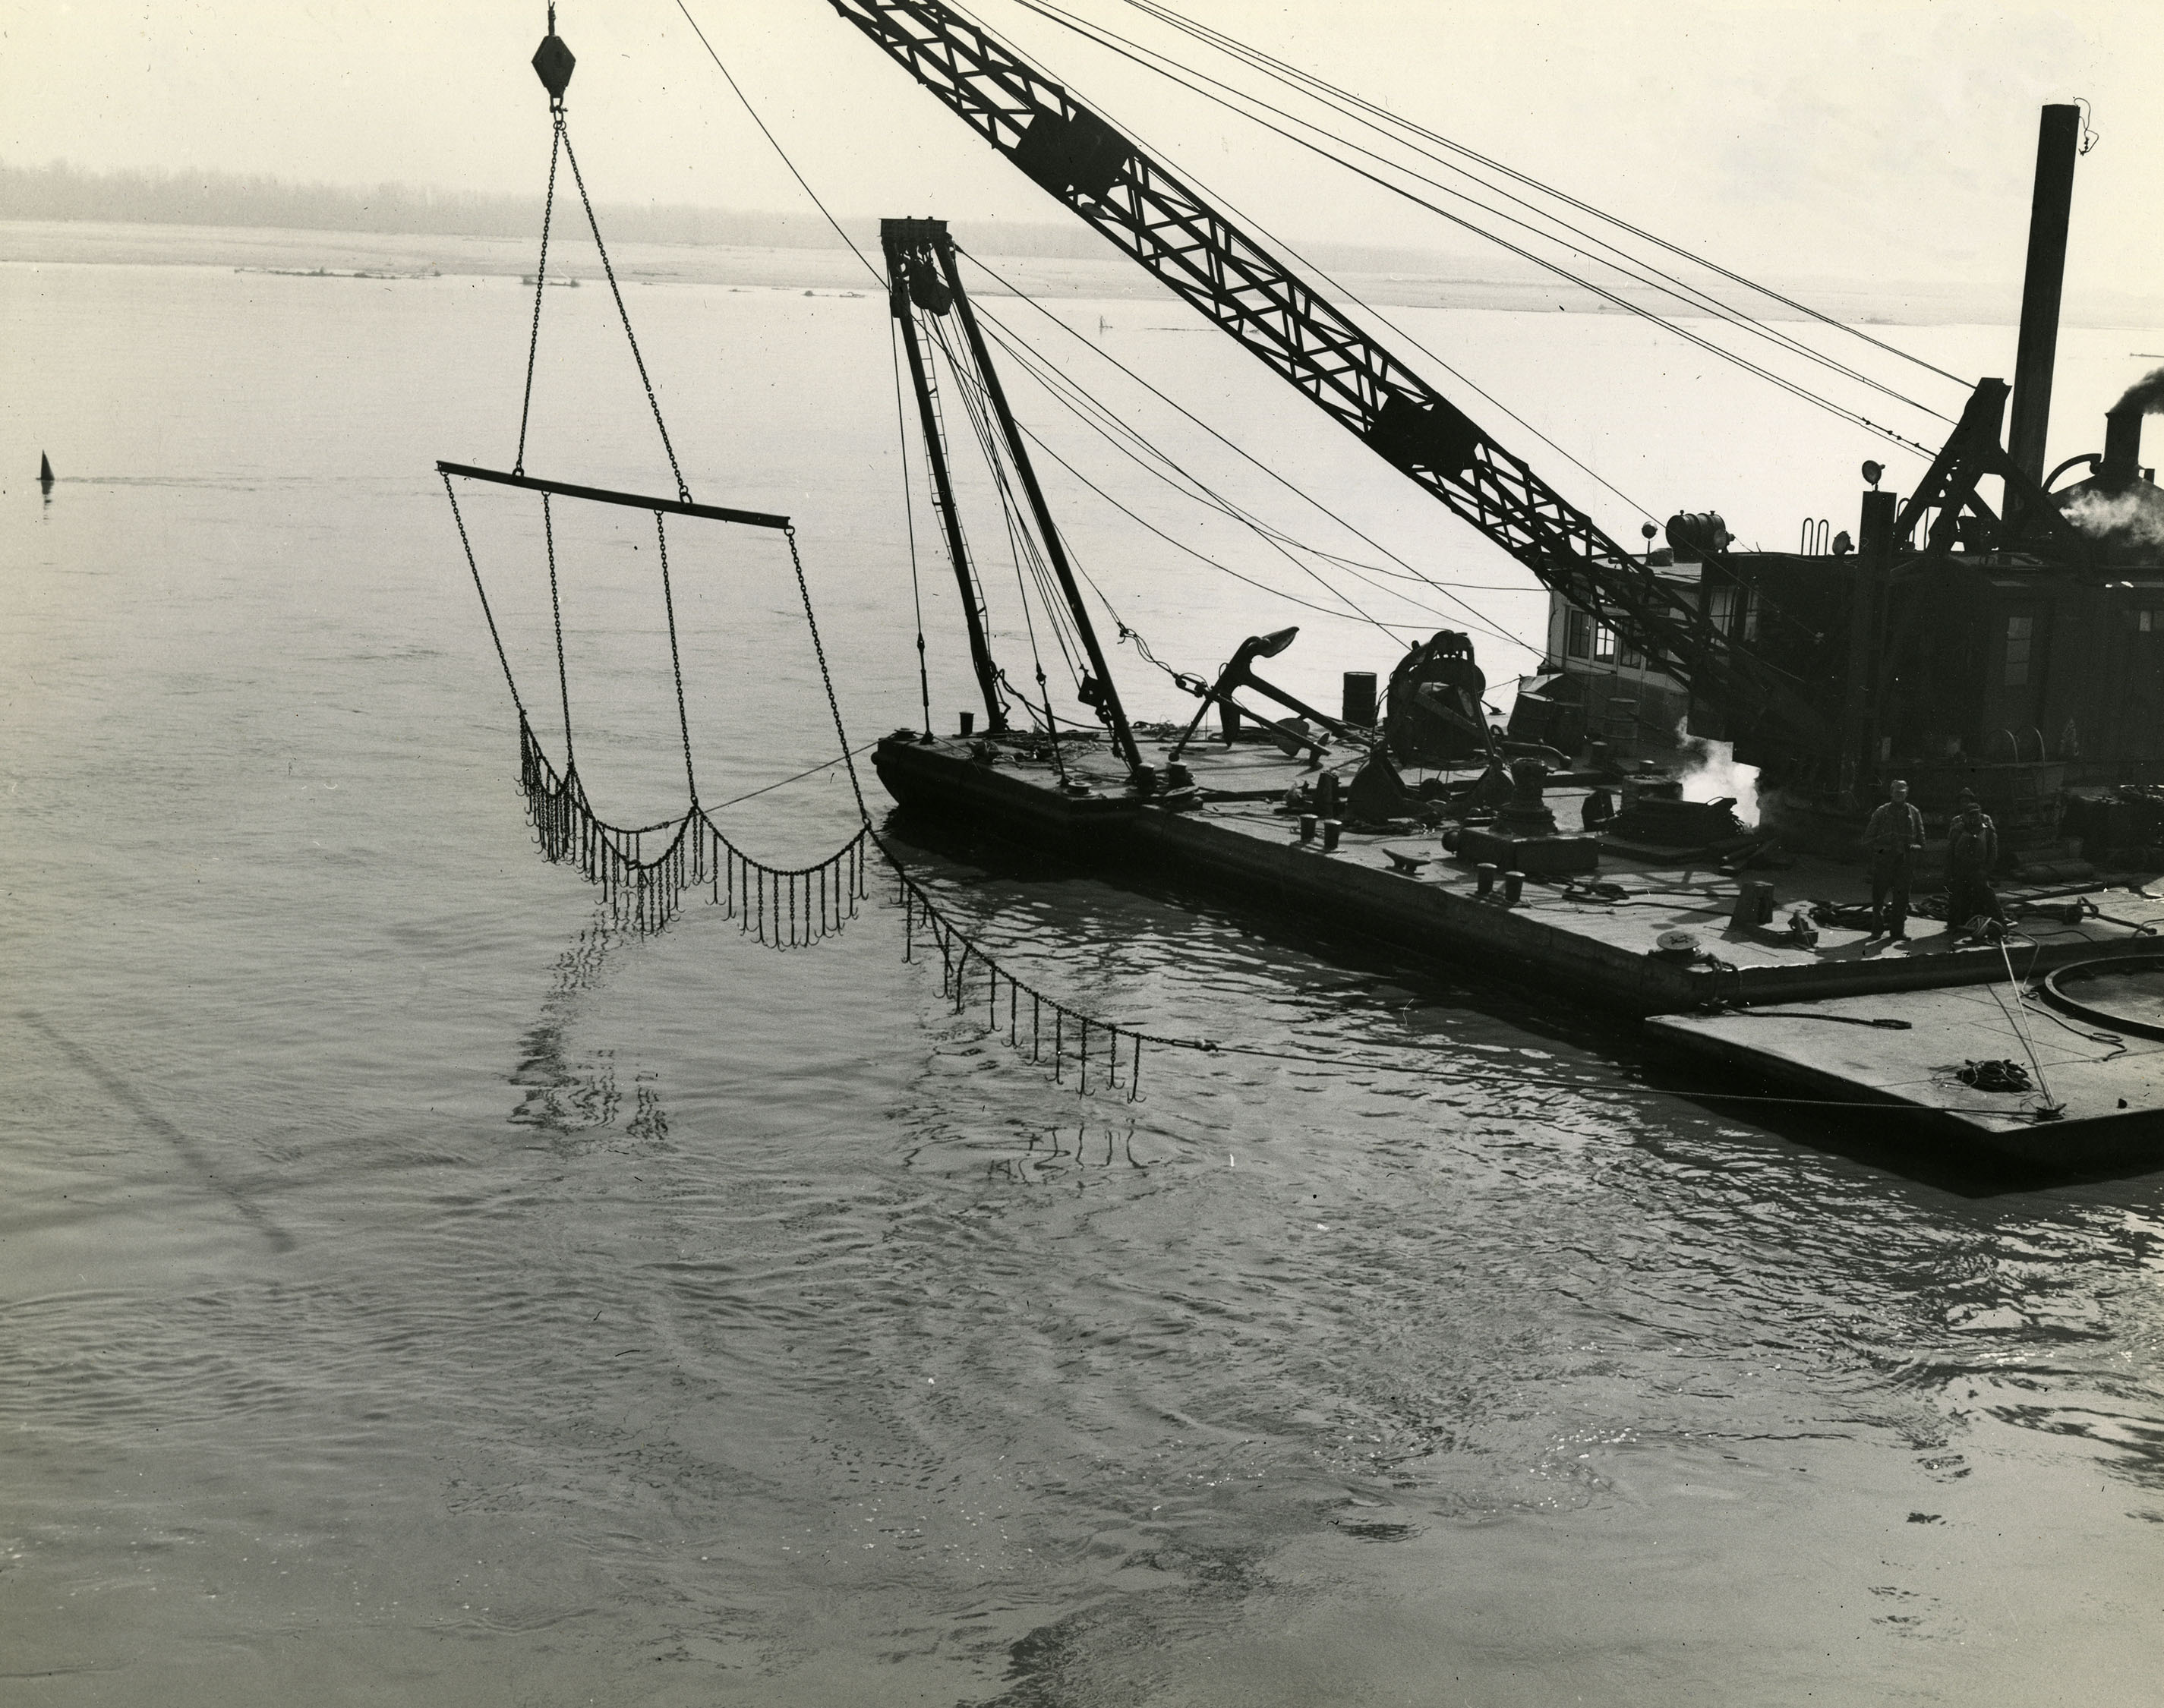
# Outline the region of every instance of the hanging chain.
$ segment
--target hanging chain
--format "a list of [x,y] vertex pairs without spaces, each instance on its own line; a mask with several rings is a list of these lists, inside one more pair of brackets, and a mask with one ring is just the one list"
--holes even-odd
[[[565,768],[558,773],[533,732],[480,569],[449,466],[439,465],[458,534],[518,721],[521,787],[545,858],[574,864],[601,888],[605,906],[616,921],[643,934],[663,929],[691,890],[706,890],[764,942],[791,947],[815,942],[856,916],[865,888],[866,849],[874,834],[813,612],[802,561],[789,528],[791,559],[832,715],[859,812],[859,825],[838,850],[811,867],[775,867],[746,854],[725,835],[698,799],[664,511],[654,511],[665,618],[689,800],[685,812],[661,823],[636,827],[612,825],[596,815],[577,773],[551,492],[542,492],[542,517],[565,741]],[[513,474],[522,477],[529,436],[559,157],[568,162],[681,503],[691,498],[568,133],[559,86],[544,68],[542,79],[551,86],[552,145]],[[550,6],[548,46],[555,41],[554,7]]]
[[575,776],[576,770],[570,705],[556,560],[554,547],[550,495],[542,494],[542,508],[561,701],[565,740],[566,774]]
[[861,819],[869,825],[870,818],[840,712],[838,698],[819,632],[794,528],[792,525],[784,530],[799,588],[808,628],[838,741]]
[[565,159],[569,161],[596,248],[675,482],[680,501],[689,503],[691,499],[658,403],[656,394],[637,343],[617,279],[563,119],[559,114],[556,125]]
[[689,794],[694,816],[699,810],[688,725],[688,719],[668,561],[666,537],[663,513],[658,511],[654,514],[659,551],[662,584],[672,666]]
[[442,476],[464,550],[494,646],[523,728],[526,723],[526,715],[474,555],[464,520],[449,475],[445,472]]
[[[554,115],[551,156],[538,259],[535,280],[536,289],[517,456],[512,472],[523,475],[523,453],[526,447],[538,353],[538,342],[546,281],[546,264],[553,215],[553,207],[558,157],[565,140],[563,114],[559,108]],[[553,34],[553,11],[551,8],[551,31]]]

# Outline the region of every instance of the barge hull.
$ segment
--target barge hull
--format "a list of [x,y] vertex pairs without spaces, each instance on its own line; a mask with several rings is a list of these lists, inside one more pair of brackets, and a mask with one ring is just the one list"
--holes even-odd
[[[2133,888],[2106,896],[2102,917],[2032,920],[2015,968],[1999,944],[1970,942],[1927,920],[1905,941],[1827,925],[1809,942],[1781,930],[1731,922],[1735,881],[1683,854],[1664,861],[1605,850],[1599,876],[1610,893],[1527,877],[1515,905],[1449,856],[1431,831],[1344,832],[1334,850],[1305,839],[1272,801],[1303,769],[1271,750],[1212,750],[1193,757],[1203,791],[1199,804],[1164,805],[1124,789],[1124,775],[1103,757],[1068,757],[1067,772],[1095,785],[1089,795],[1059,789],[1048,767],[982,745],[908,737],[881,744],[878,771],[897,800],[984,832],[1086,857],[1105,872],[1175,875],[1233,904],[1262,903],[1424,956],[1457,975],[1484,977],[1646,1019],[1651,1038],[1809,1098],[1899,1114],[1967,1149],[2060,1167],[2087,1168],[2164,1155],[2164,1044],[2059,1024],[2025,988],[2035,976],[2069,963],[2155,955],[2164,900]],[[1864,878],[1855,867],[1805,859],[1775,876],[1793,908],[1809,897],[1858,903]],[[1955,1077],[1963,1062],[1987,1058],[2032,1062],[2042,1088],[2029,1098],[1973,1091]],[[1693,934],[1695,951],[1661,953],[1659,939],[1679,930]]]

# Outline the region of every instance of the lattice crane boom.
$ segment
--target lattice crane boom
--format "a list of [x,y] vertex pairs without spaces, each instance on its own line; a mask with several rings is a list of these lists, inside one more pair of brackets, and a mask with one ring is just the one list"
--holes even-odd
[[1770,716],[1792,740],[1821,745],[1831,731],[1796,682],[1736,643],[1684,596],[1464,415],[1441,393],[1171,171],[990,34],[935,0],[829,0],[829,3],[1031,178],[1391,463],[1573,604],[1610,617],[1619,631],[1689,685],[1746,720]]

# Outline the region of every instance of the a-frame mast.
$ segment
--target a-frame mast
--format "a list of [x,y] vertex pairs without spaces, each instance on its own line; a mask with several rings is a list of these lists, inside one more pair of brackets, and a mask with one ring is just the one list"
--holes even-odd
[[[1082,696],[1106,722],[1118,754],[1132,773],[1141,769],[1141,756],[1066,551],[959,275],[955,248],[943,220],[882,220],[882,241],[894,289],[894,311],[902,323],[928,440],[934,435],[930,397],[910,308],[912,291],[928,312],[939,312],[950,305],[959,321],[1009,456],[1032,511],[1041,544],[1062,591],[1091,670]],[[963,543],[943,460],[935,468],[959,573],[964,571]],[[981,650],[982,619],[971,609],[971,643],[990,696],[990,654]],[[925,291],[921,263],[927,255],[938,267],[938,291]]]
[[[911,264],[926,225],[938,225],[943,233],[943,223],[883,218],[881,237],[890,285],[890,311],[898,324],[920,411],[921,425],[938,509],[963,605],[972,662],[985,707],[987,731],[999,733],[1006,730],[1005,704],[999,692],[997,668],[990,650],[985,603],[971,563],[953,490],[943,431],[911,303],[911,288],[923,289]],[[938,293],[926,306],[933,312],[944,312]]]
[[1036,521],[1041,542],[1063,591],[1092,670],[1095,694],[1085,691],[1084,699],[1106,719],[1116,747],[1132,773],[1142,766],[1141,757],[1057,527],[1045,500],[1026,445],[980,333],[970,301],[960,279],[954,244],[941,221],[932,243],[974,362]]

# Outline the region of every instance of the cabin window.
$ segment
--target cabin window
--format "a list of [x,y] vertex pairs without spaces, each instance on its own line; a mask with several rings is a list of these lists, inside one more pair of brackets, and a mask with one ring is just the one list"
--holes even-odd
[[1754,642],[1757,638],[1761,600],[1757,588],[1732,584],[1710,588],[1706,608],[1711,625],[1720,632]]
[[[2025,686],[2029,681],[2035,619],[2029,616],[2009,616],[2006,620],[2004,685],[2011,687]],[[2142,615],[2146,619],[2150,614],[2145,611]]]
[[1591,616],[1584,611],[1571,609],[1566,615],[1566,653],[1571,657],[1586,659],[1591,656],[1594,625]]
[[1647,658],[1632,642],[1626,639],[1620,641],[1618,662],[1623,668],[1641,669],[1647,667]]
[[1610,663],[1615,661],[1616,644],[1615,630],[1609,625],[1603,622],[1595,625],[1592,639],[1592,659],[1598,663]]

